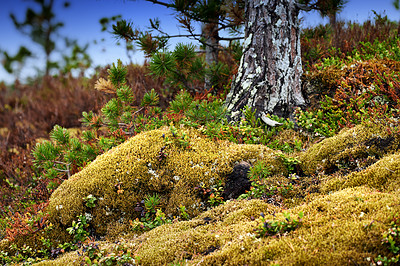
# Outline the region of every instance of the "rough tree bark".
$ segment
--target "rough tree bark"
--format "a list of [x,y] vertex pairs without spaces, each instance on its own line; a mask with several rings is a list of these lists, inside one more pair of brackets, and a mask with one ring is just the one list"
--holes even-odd
[[[202,27],[202,34],[204,39],[205,49],[205,61],[208,69],[214,64],[218,64],[219,40],[218,24],[219,23],[215,22],[214,23],[210,22],[211,23],[204,23]],[[211,88],[212,87],[211,76],[209,73],[206,73],[205,80],[205,89],[207,90]]]
[[299,9],[295,0],[247,0],[245,7],[245,34],[244,49],[237,75],[232,84],[231,90],[227,96],[226,104],[231,120],[239,120],[242,115],[242,110],[246,105],[256,110],[256,116],[261,117],[266,113],[273,114],[283,117],[289,117],[295,107],[304,105],[305,101],[301,93],[301,82],[302,66],[300,52],[300,33],[298,17]]

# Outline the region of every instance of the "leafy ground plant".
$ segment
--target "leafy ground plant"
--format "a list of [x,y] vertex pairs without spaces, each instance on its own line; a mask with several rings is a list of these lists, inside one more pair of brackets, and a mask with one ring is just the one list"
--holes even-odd
[[76,243],[85,241],[90,234],[87,230],[87,229],[89,226],[88,221],[89,223],[90,218],[89,218],[84,215],[81,215],[77,217],[78,219],[77,221],[73,221],[71,227],[67,228],[67,232],[71,235],[73,235],[74,242]]
[[285,218],[285,220],[281,221],[275,220],[269,221],[271,220],[266,220],[265,217],[264,213],[261,213],[261,223],[257,229],[255,229],[256,232],[258,237],[262,237],[273,236],[277,235],[280,236],[285,233],[292,231],[299,227],[301,225],[303,216],[304,216],[303,212],[299,212],[297,220],[296,218],[291,218],[289,213],[285,212],[283,214]]
[[220,181],[208,188],[205,184],[201,184],[197,187],[194,188],[197,189],[199,194],[200,194],[204,201],[206,201],[211,207],[215,207],[222,204],[224,200],[222,196],[224,188],[221,182]]
[[84,245],[82,249],[82,254],[78,251],[79,254],[85,256],[84,261],[84,265],[89,265],[93,266],[102,265],[138,265],[140,261],[139,257],[132,254],[132,251],[122,243],[118,243],[112,250],[108,250],[100,248],[98,244],[93,242]]
[[251,184],[250,190],[243,194],[238,198],[243,199],[257,199],[255,198],[263,199],[267,199],[276,196],[286,197],[294,188],[293,182],[294,180],[294,174],[288,176],[290,177],[286,180],[284,180],[288,182],[276,182],[272,183],[268,181],[268,177],[272,174],[270,167],[261,161],[258,161],[250,168],[249,177]]
[[85,203],[86,207],[92,208],[96,206],[96,203],[95,203],[97,200],[97,198],[91,194],[86,197],[82,199],[86,202]]
[[400,261],[400,217],[396,216],[398,217],[393,218],[393,220],[390,225],[388,230],[384,233],[382,241],[382,244],[386,246],[391,254],[390,256],[384,256],[380,255],[374,259],[375,263],[372,264],[375,265],[397,265]]
[[165,213],[158,207],[160,203],[161,199],[157,193],[152,195],[147,195],[142,203],[138,203],[135,209],[136,211],[140,212],[141,217],[139,221],[138,217],[135,221],[130,221],[130,224],[133,230],[138,231],[147,231],[164,224],[173,222],[169,219],[167,219]]

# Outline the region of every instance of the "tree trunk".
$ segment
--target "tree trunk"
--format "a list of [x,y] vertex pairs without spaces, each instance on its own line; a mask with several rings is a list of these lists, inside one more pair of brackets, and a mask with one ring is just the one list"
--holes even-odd
[[50,0],[47,6],[45,6],[45,2],[44,1],[43,8],[43,9],[42,13],[44,14],[46,18],[44,23],[45,27],[45,38],[43,46],[45,51],[46,61],[45,76],[49,76],[51,65],[50,59],[50,55],[51,53],[54,49],[55,44],[54,43],[51,39],[51,34],[52,36],[53,32],[52,18],[55,17],[50,15],[45,12],[51,12],[52,9],[53,11],[54,0]]
[[335,13],[329,14],[329,22],[332,28],[335,30],[336,28],[337,17],[336,12]]
[[227,96],[226,104],[231,120],[239,120],[242,116],[242,110],[246,105],[256,110],[256,116],[261,118],[263,114],[273,114],[283,117],[289,117],[295,106],[303,106],[305,102],[301,92],[301,84],[300,79],[302,72],[302,66],[300,52],[300,33],[298,17],[299,11],[294,0],[247,0],[245,6],[245,15],[246,19],[244,49],[237,75],[232,84],[231,90]]
[[[214,64],[218,64],[218,50],[219,42],[218,27],[218,23],[204,23],[202,27],[202,34],[204,38],[205,48],[205,61],[208,69]],[[211,88],[212,86],[211,75],[210,73],[206,73],[205,78],[205,89],[207,90]]]

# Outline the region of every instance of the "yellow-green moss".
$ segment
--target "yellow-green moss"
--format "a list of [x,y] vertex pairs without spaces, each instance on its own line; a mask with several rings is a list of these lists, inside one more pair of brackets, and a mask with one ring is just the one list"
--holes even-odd
[[[191,149],[185,149],[174,144],[169,144],[164,151],[167,155],[165,159],[159,161],[159,155],[161,148],[165,145],[165,138],[173,139],[168,128],[141,133],[121,145],[100,156],[88,166],[65,182],[52,194],[48,209],[51,213],[50,221],[55,224],[59,223],[66,227],[79,215],[90,211],[93,217],[92,224],[98,234],[106,234],[108,224],[115,226],[115,221],[126,224],[130,219],[134,219],[141,214],[134,210],[137,203],[143,200],[145,196],[149,194],[158,193],[162,199],[161,206],[167,214],[174,215],[178,214],[178,205],[184,205],[192,216],[203,210],[195,187],[203,183],[208,188],[219,180],[224,181],[236,163],[244,160],[248,161],[263,160],[273,167],[274,172],[285,172],[285,168],[272,150],[262,145],[239,145],[226,142],[214,142],[202,137],[194,130],[180,129],[189,135]],[[91,194],[98,198],[95,208],[90,209],[85,207],[83,198]]]
[[0,130],[0,136],[5,137],[3,138],[7,137],[7,136],[9,133],[10,132],[8,128],[6,127],[1,127]]
[[[327,265],[368,264],[365,258],[373,258],[380,254],[387,255],[387,249],[381,243],[382,236],[394,214],[399,213],[400,186],[400,153],[387,155],[367,169],[344,176],[339,175],[319,177],[320,186],[327,195],[313,195],[286,205],[286,210],[259,200],[230,201],[219,207],[203,212],[195,187],[202,183],[209,187],[221,179],[223,183],[236,162],[262,160],[273,166],[274,174],[268,182],[279,181],[285,171],[280,158],[271,150],[261,145],[238,145],[226,142],[213,142],[202,137],[194,130],[180,129],[189,135],[191,149],[186,150],[171,143],[165,150],[167,157],[160,162],[157,157],[165,142],[162,134],[171,139],[170,131],[166,128],[140,134],[98,158],[83,170],[66,181],[52,194],[49,206],[51,222],[64,231],[78,215],[89,211],[93,216],[92,223],[97,233],[105,235],[105,241],[100,242],[100,247],[111,250],[115,239],[126,242],[135,255],[140,257],[142,265],[160,265],[183,261],[191,265],[262,265],[269,264],[292,265]],[[367,155],[379,158],[393,152],[397,139],[386,142],[389,137],[384,129],[378,125],[364,125],[342,131],[339,135],[325,140],[313,146],[301,156],[304,171],[309,174],[332,167],[339,160],[353,156],[363,158]],[[138,216],[133,207],[146,196],[157,192],[162,198],[161,206],[167,214],[176,215],[178,205],[185,205],[194,219],[161,226],[138,236],[130,230],[128,221]],[[302,225],[294,231],[278,237],[257,238],[254,231],[260,223],[259,216],[262,211],[269,220],[284,220],[283,211],[289,212],[293,218],[301,211],[305,214]],[[41,265],[78,264],[84,259],[71,252],[53,261],[44,261]],[[90,194],[99,199],[93,209],[85,207],[83,198]],[[10,243],[1,241],[0,250]],[[292,192],[304,197],[306,188],[304,193]]]
[[[299,132],[299,131],[292,129],[282,129],[279,133],[279,134],[274,135],[272,139],[271,138],[271,142],[275,143],[277,147],[283,147],[288,144],[291,148],[295,148],[297,143],[299,142],[303,143],[307,143],[307,137]],[[294,153],[296,154],[297,153],[296,149],[294,149]]]
[[79,256],[77,252],[70,252],[61,256],[54,261],[52,260],[45,260],[41,262],[35,264],[33,265],[40,266],[53,266],[60,265],[77,266],[84,265],[81,263],[84,263],[82,256]]
[[[367,187],[357,187],[336,192],[329,195],[319,196],[307,204],[289,210],[285,210],[258,200],[230,201],[209,211],[203,213],[191,221],[179,222],[173,224],[161,226],[138,237],[124,238],[134,254],[140,257],[140,265],[165,265],[175,262],[185,262],[189,265],[266,265],[274,264],[285,265],[327,265],[368,264],[366,258],[375,258],[378,254],[387,255],[387,248],[381,244],[382,234],[386,230],[391,218],[400,211],[398,203],[400,199],[399,193],[382,193]],[[283,211],[289,212],[295,218],[300,211],[304,212],[304,217],[301,225],[294,231],[276,237],[256,238],[254,229],[260,224],[259,216],[262,211],[268,220],[284,220]],[[75,260],[79,259],[75,256],[70,257]],[[64,256],[63,261],[69,263]],[[58,259],[53,263],[57,263],[62,259]],[[104,247],[111,244],[103,243]]]
[[10,241],[7,239],[2,239],[0,242],[0,251],[2,251],[7,252],[9,248],[10,245]]
[[354,172],[346,176],[338,177],[331,179],[325,183],[322,187],[325,192],[333,191],[345,188],[366,185],[370,187],[389,192],[399,190],[400,186],[400,153],[389,155],[384,157],[380,160],[366,169],[362,171],[358,172]]
[[[393,136],[389,136],[384,126],[377,124],[364,124],[348,129],[344,129],[335,136],[328,138],[312,146],[299,157],[302,164],[302,168],[306,175],[311,175],[320,172],[330,171],[333,168],[338,167],[342,164],[347,164],[351,160],[355,160],[359,158],[368,159],[368,156],[380,157],[389,152],[393,152],[393,149],[397,149],[398,140]],[[384,143],[386,139],[388,143]]]

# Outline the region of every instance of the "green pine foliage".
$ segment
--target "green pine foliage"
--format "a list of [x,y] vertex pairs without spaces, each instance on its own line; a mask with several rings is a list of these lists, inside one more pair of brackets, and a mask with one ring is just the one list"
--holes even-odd
[[142,102],[141,100],[141,105],[142,107],[149,106],[154,106],[158,105],[159,101],[159,96],[154,89],[149,90],[151,91],[147,93],[143,96]]
[[108,78],[116,88],[117,87],[126,83],[126,79],[127,71],[126,67],[123,66],[121,61],[119,59],[116,66],[114,62],[113,65],[108,71]]
[[41,178],[48,180],[48,190],[54,190],[63,180],[68,178],[95,158],[99,154],[100,150],[87,142],[82,141],[75,137],[71,137],[67,129],[61,127],[56,125],[50,133],[50,141],[44,141],[41,143],[37,143],[32,152],[34,159],[34,165],[37,169],[37,170],[42,172]]
[[193,101],[193,97],[186,91],[185,90],[181,90],[175,97],[173,101],[170,102],[170,106],[169,107],[172,112],[176,114],[179,114],[184,112],[189,109],[190,106]]
[[[211,83],[214,87],[219,89],[224,87],[228,82],[232,74],[232,66],[229,66],[227,62],[219,62],[208,67],[206,67],[203,56],[198,54],[194,45],[190,44],[186,44],[178,43],[173,51],[168,51],[164,50],[158,51],[152,54],[149,66],[150,71],[154,76],[164,78],[167,86],[175,92],[181,90],[187,90],[193,92],[202,90],[205,76],[210,77]],[[236,47],[228,48],[228,53],[234,58],[240,58],[241,55],[237,55],[241,46],[236,45]]]
[[[99,116],[93,113],[93,111],[88,112],[90,113],[84,112],[82,112],[82,116],[81,121],[84,127],[89,127],[97,129],[100,128],[103,124],[102,118]],[[88,135],[87,137],[90,137],[88,138],[92,137]]]
[[175,65],[174,64],[174,60],[172,52],[166,52],[158,52],[153,55],[151,59],[150,66],[149,66],[151,71],[153,75],[160,77],[165,76],[174,70]]
[[192,102],[185,114],[191,121],[204,125],[208,123],[213,121],[218,122],[226,121],[227,112],[222,100],[221,99],[217,99],[213,101],[202,100],[202,101],[195,100],[197,101]]
[[151,73],[157,77],[161,77],[165,78],[165,84],[172,88],[179,89],[184,89],[194,91],[197,89],[204,79],[205,71],[205,66],[203,61],[200,57],[196,55],[195,46],[191,44],[186,45],[180,43],[175,47],[174,51],[170,52],[167,51],[157,52],[151,57],[150,65],[149,66]]
[[104,120],[105,124],[112,130],[116,130],[119,126],[118,121],[119,123],[118,119],[122,114],[122,103],[115,98],[113,98],[101,109],[102,115],[103,115],[105,119]]
[[122,85],[122,86],[118,88],[116,92],[118,99],[119,99],[123,102],[127,104],[133,102],[135,97],[134,96],[132,90],[129,86],[125,85]]

